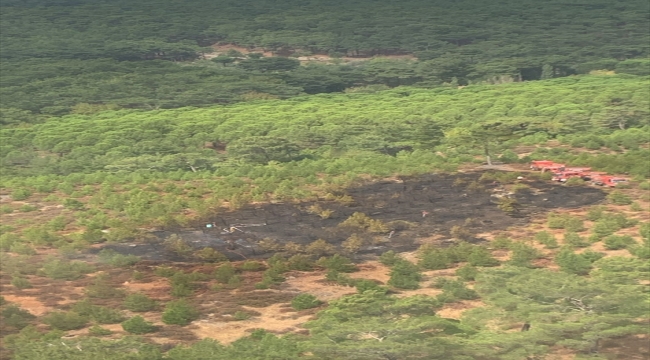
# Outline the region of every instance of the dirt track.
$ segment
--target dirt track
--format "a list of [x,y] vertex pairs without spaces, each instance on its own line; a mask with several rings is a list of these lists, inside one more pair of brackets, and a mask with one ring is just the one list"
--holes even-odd
[[[418,244],[417,239],[435,236],[449,239],[449,231],[454,226],[461,226],[476,234],[528,223],[528,215],[557,208],[575,208],[597,203],[604,199],[604,194],[600,189],[589,187],[568,187],[540,181],[523,181],[529,188],[512,195],[522,208],[517,217],[509,216],[497,207],[494,194],[501,185],[493,182],[483,183],[484,189],[469,190],[467,184],[478,179],[482,173],[443,175],[436,174],[404,179],[400,181],[380,181],[349,189],[344,193],[353,199],[354,203],[346,205],[333,201],[319,201],[318,206],[333,211],[331,218],[323,219],[307,210],[316,203],[290,204],[271,204],[252,206],[233,212],[222,213],[214,218],[215,228],[207,229],[204,224],[197,224],[195,229],[171,229],[153,233],[161,240],[175,232],[197,249],[207,246],[213,247],[236,259],[242,259],[237,253],[250,257],[266,255],[255,245],[260,239],[269,238],[281,243],[292,242],[306,244],[322,238],[332,244],[339,244],[351,235],[351,230],[336,226],[357,211],[388,224],[395,233],[388,240],[388,234],[364,235],[367,239],[380,239],[379,244],[363,248],[362,253],[380,253],[388,250],[405,251],[414,249]],[[165,253],[160,244],[155,241],[147,244],[110,245],[119,252],[136,254],[150,260],[175,260]],[[234,225],[239,229],[231,234],[224,231]],[[410,226],[391,224],[397,220],[408,222]],[[425,218],[422,211],[428,212]]]

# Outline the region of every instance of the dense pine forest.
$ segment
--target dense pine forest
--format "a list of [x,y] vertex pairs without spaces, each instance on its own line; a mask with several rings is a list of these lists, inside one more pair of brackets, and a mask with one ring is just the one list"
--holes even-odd
[[[155,0],[3,0],[0,9],[0,359],[33,360],[86,359],[360,360],[647,359],[650,355],[650,265],[650,6],[647,1],[437,1]],[[575,176],[560,184],[551,173],[530,171],[530,161],[550,160],[627,180],[612,189]]]

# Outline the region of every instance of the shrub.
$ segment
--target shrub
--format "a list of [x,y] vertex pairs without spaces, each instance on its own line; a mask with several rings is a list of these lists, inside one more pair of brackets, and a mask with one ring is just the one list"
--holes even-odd
[[198,310],[185,301],[183,300],[175,300],[177,301],[172,301],[167,304],[164,311],[162,315],[162,320],[165,324],[174,325],[179,325],[184,326],[188,324],[194,320],[198,319],[199,314]]
[[90,265],[86,263],[78,261],[67,261],[56,259],[50,259],[45,262],[42,269],[43,273],[49,278],[61,280],[75,280],[81,278],[86,274],[94,271],[94,268]]
[[450,231],[450,235],[455,239],[462,240],[469,240],[473,237],[471,232],[465,228],[457,225],[452,227]]
[[135,316],[121,323],[122,328],[127,332],[134,334],[143,334],[150,333],[156,331],[156,327],[152,323],[148,322],[140,316]]
[[457,269],[455,273],[458,277],[465,281],[474,281],[479,272],[478,269],[470,264],[467,264]]
[[23,188],[18,188],[14,190],[13,190],[10,195],[12,200],[16,201],[20,201],[24,200],[28,198],[32,195],[32,193],[29,189]]
[[84,327],[88,321],[87,317],[82,316],[75,312],[53,312],[43,317],[42,321],[46,324],[55,329],[65,331],[78,329]]
[[265,269],[265,265],[261,263],[256,261],[252,261],[248,260],[243,263],[239,266],[239,269],[243,271],[260,271]]
[[109,283],[108,278],[105,274],[99,274],[95,279],[91,285],[87,286],[84,290],[87,296],[93,298],[99,298],[103,299],[118,298],[124,296],[124,292],[121,288],[116,288],[114,285]]
[[453,262],[447,251],[444,250],[426,247],[422,247],[419,251],[419,260],[418,265],[425,269],[430,270],[435,270],[450,268]]
[[194,285],[191,276],[180,271],[173,275],[170,279],[171,291],[172,296],[179,297],[183,297],[191,295],[194,289]]
[[388,250],[390,251],[384,252],[381,256],[380,254],[379,260],[382,264],[388,266],[392,266],[397,262],[401,260],[402,260],[402,258],[392,250]]
[[635,240],[630,236],[625,235],[621,236],[615,235],[609,235],[604,240],[604,244],[605,248],[609,250],[613,250],[624,249],[631,245],[636,244]]
[[592,229],[593,235],[600,239],[601,238],[611,235],[617,231],[621,229],[621,227],[618,222],[614,219],[610,218],[601,218],[600,220],[596,221]]
[[12,211],[14,211],[12,207],[8,205],[4,205],[0,206],[0,213],[5,214],[9,214],[14,212]]
[[172,234],[165,239],[163,243],[164,248],[169,252],[173,254],[182,258],[186,258],[190,256],[193,252],[193,248],[187,243],[187,241],[176,234]]
[[557,240],[555,238],[553,234],[546,231],[541,231],[535,235],[535,240],[544,245],[549,249],[557,248],[558,246]]
[[436,284],[436,287],[440,287],[443,289],[443,293],[437,296],[436,298],[439,302],[444,303],[448,303],[453,302],[459,300],[469,300],[478,299],[479,297],[478,293],[475,290],[467,288],[467,286],[461,281],[455,280],[448,280]]
[[218,251],[210,247],[206,247],[196,252],[195,251],[194,256],[201,260],[205,262],[214,263],[227,261],[229,259],[225,255]]
[[29,204],[24,204],[20,206],[19,209],[22,212],[30,212],[35,211],[39,208],[37,206]]
[[640,212],[644,210],[642,206],[637,202],[633,202],[630,206],[630,210],[636,212]]
[[138,293],[129,294],[125,299],[123,304],[125,308],[131,311],[136,312],[144,312],[151,311],[156,309],[157,305],[155,301],[144,294]]
[[481,266],[488,267],[497,266],[501,263],[492,256],[492,255],[485,247],[475,246],[470,254],[467,259],[470,265],[475,266]]
[[247,320],[251,318],[252,316],[250,313],[242,311],[236,311],[233,315],[233,319],[239,321]]
[[9,250],[13,244],[18,243],[22,240],[21,239],[20,237],[14,234],[10,233],[5,233],[1,235],[0,236],[0,250],[5,251]]
[[566,186],[583,186],[587,183],[584,180],[578,177],[570,177],[565,183]]
[[320,306],[323,303],[314,296],[310,294],[300,294],[293,298],[291,302],[291,306],[296,310],[303,310],[312,308]]
[[99,326],[99,325],[95,325],[91,327],[88,329],[90,335],[95,336],[107,336],[112,334],[113,332],[110,330]]
[[26,310],[22,309],[16,305],[12,304],[7,306],[0,312],[1,322],[3,325],[10,326],[17,329],[22,329],[28,325],[30,321],[36,318],[35,316]]
[[337,254],[328,258],[322,258],[318,260],[317,264],[326,268],[330,270],[334,270],[338,272],[348,273],[352,272],[357,271],[357,267],[353,264],[351,260],[345,257],[344,257]]
[[627,195],[617,190],[613,190],[607,197],[608,200],[612,203],[618,205],[629,205],[633,202],[631,198]]
[[577,254],[575,254],[571,248],[564,248],[556,255],[555,260],[556,264],[560,267],[562,271],[579,275],[584,275],[588,274],[592,267],[590,262],[587,258]]
[[402,260],[398,262],[391,268],[390,277],[388,284],[394,287],[402,289],[419,289],[419,283],[422,279],[422,276],[418,267],[410,262],[405,260]]
[[576,247],[585,247],[589,246],[589,242],[588,242],[581,237],[577,233],[573,232],[569,232],[567,231],[564,235],[564,243],[571,246]]
[[154,274],[158,276],[164,277],[168,278],[172,276],[176,273],[176,270],[173,268],[165,266],[159,266],[154,270]]
[[34,255],[36,254],[36,250],[31,245],[23,243],[18,242],[13,244],[12,244],[10,248],[10,252],[11,252],[23,255]]
[[307,246],[305,250],[307,254],[313,255],[317,257],[325,256],[335,254],[336,250],[335,246],[326,242],[326,241],[322,239],[318,239]]
[[538,251],[534,248],[526,244],[522,243],[514,243],[511,248],[512,252],[510,259],[508,263],[515,266],[524,267],[531,267],[531,261],[538,258],[540,255]]
[[232,264],[228,262],[220,266],[216,269],[215,270],[214,275],[217,281],[224,284],[229,282],[228,281],[235,275],[235,269],[232,265]]
[[495,249],[509,249],[512,245],[512,240],[507,237],[503,236],[497,236],[490,244],[491,247]]
[[385,288],[381,286],[376,282],[371,280],[363,279],[360,279],[356,280],[354,285],[357,289],[358,293],[362,293],[369,290],[374,291],[378,291]]
[[307,256],[303,255],[294,255],[287,260],[286,265],[289,270],[308,271],[312,271],[314,266],[314,262]]
[[126,255],[120,254],[115,251],[111,249],[102,249],[98,254],[99,259],[101,262],[109,264],[116,267],[126,267],[131,266],[135,264],[140,261],[140,257],[133,255]]
[[346,220],[339,224],[338,226],[355,228],[360,230],[365,231],[372,233],[385,233],[389,231],[388,226],[381,221],[373,219],[364,214],[365,213],[355,212]]
[[356,234],[352,234],[349,238],[342,242],[341,247],[349,254],[354,254],[358,252],[362,247],[364,243],[363,239]]
[[95,306],[92,311],[91,318],[100,324],[113,324],[118,323],[124,320],[124,315],[120,311],[106,307],[102,306]]
[[650,222],[646,222],[641,225],[639,229],[639,233],[642,238],[646,240],[650,240]]
[[63,203],[64,207],[73,210],[81,210],[85,209],[85,204],[79,201],[79,200],[68,198],[69,199],[65,199]]
[[591,221],[596,221],[601,219],[605,212],[605,207],[603,206],[593,206],[588,209],[586,218]]
[[11,284],[18,289],[21,289],[32,288],[32,286],[29,280],[23,277],[15,276],[12,279]]

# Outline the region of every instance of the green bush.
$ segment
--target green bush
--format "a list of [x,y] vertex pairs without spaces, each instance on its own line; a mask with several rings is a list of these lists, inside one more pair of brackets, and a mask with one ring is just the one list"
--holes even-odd
[[25,328],[36,316],[14,304],[11,304],[4,307],[0,313],[1,322],[3,325],[10,326],[19,330]]
[[624,249],[631,245],[635,245],[636,243],[634,239],[630,236],[625,235],[621,236],[617,235],[609,235],[604,240],[604,244],[605,248],[609,250],[613,250]]
[[607,197],[608,200],[612,203],[618,205],[629,205],[633,202],[631,198],[627,195],[617,190],[613,190]]
[[351,260],[338,254],[336,254],[328,258],[324,257],[318,260],[317,264],[326,268],[330,270],[334,270],[338,272],[348,273],[352,272],[357,271],[357,267],[353,264]]
[[135,335],[150,333],[156,331],[156,327],[151,322],[147,322],[145,319],[140,316],[135,316],[121,323],[122,328],[127,332],[133,334],[137,334]]
[[596,221],[592,229],[592,232],[594,236],[600,239],[613,234],[617,231],[621,229],[621,227],[618,222],[610,217],[606,218],[601,218],[600,220]]
[[239,266],[239,269],[243,271],[260,271],[265,269],[265,265],[261,263],[256,261],[247,260]]
[[169,278],[173,276],[176,272],[177,271],[173,268],[166,266],[159,266],[154,270],[154,274],[162,277]]
[[111,330],[101,327],[98,325],[93,325],[93,326],[89,328],[89,335],[94,336],[107,336],[112,334],[113,333]]
[[38,210],[38,207],[34,205],[28,204],[24,204],[20,206],[19,209],[22,212],[30,212]]
[[443,289],[443,293],[438,295],[436,298],[440,303],[449,303],[454,302],[460,300],[473,300],[479,298],[479,295],[475,290],[467,288],[467,287],[462,281],[456,280],[447,280],[445,281],[437,282],[435,287],[439,287]]
[[418,267],[414,264],[405,260],[398,261],[391,269],[390,278],[387,284],[396,288],[403,289],[417,289],[420,287],[419,283],[422,279],[422,276]]
[[[290,257],[286,262],[286,265],[289,270],[306,271],[312,271],[314,267],[314,261],[310,257],[303,255],[298,254]],[[271,262],[268,263],[271,264]]]
[[323,303],[314,296],[310,294],[300,294],[293,298],[291,302],[291,306],[296,310],[303,310],[312,308],[320,306]]
[[123,297],[125,294],[124,290],[116,287],[110,283],[107,274],[99,274],[95,279],[91,285],[87,286],[84,290],[85,294],[89,297],[102,299],[119,298]]
[[13,244],[12,244],[10,248],[10,252],[16,253],[22,255],[35,255],[36,251],[33,246],[23,243],[17,242]]
[[144,294],[138,293],[128,294],[123,303],[123,306],[127,309],[134,312],[145,312],[155,310],[158,304],[155,301]]
[[479,272],[479,271],[476,267],[471,265],[472,264],[467,264],[457,269],[455,273],[459,278],[465,281],[474,281]]
[[381,256],[380,254],[379,260],[382,264],[387,266],[390,267],[394,265],[394,264],[399,261],[403,259],[402,258],[392,250],[388,250],[390,251],[384,252]]
[[440,249],[427,247],[425,248],[421,248],[418,252],[419,260],[418,265],[423,268],[429,270],[433,270],[446,269],[451,267],[453,262],[452,259],[447,251]]
[[60,280],[75,280],[81,278],[86,274],[95,271],[94,267],[86,263],[78,261],[68,261],[57,259],[49,259],[43,265],[42,270],[45,275],[50,278]]
[[84,327],[88,321],[87,317],[82,316],[75,312],[52,312],[43,317],[42,321],[46,324],[55,329],[65,331],[78,329]]
[[565,183],[566,186],[583,186],[587,183],[584,180],[578,177],[570,177]]
[[210,247],[206,247],[202,249],[195,252],[193,255],[203,261],[211,263],[224,262],[229,260],[225,255],[218,251]]
[[570,232],[566,231],[564,235],[564,243],[567,245],[575,247],[580,247],[580,248],[589,246],[589,242],[585,240],[578,234],[574,232]]
[[29,189],[23,188],[18,188],[14,190],[13,190],[10,195],[12,200],[16,201],[20,201],[25,200],[30,197],[32,193]]
[[69,198],[65,199],[63,203],[64,207],[73,210],[84,210],[85,208],[85,204],[78,200]]
[[4,251],[8,251],[10,249],[13,244],[18,243],[22,240],[19,236],[11,233],[5,233],[0,235],[0,250]]
[[387,290],[386,288],[381,286],[376,282],[371,280],[363,279],[360,279],[356,280],[354,285],[357,289],[358,293],[362,293],[366,291],[376,291],[383,290],[381,289]]
[[486,248],[479,246],[474,246],[470,254],[467,259],[470,265],[475,266],[479,266],[488,267],[497,266],[501,263],[492,256],[492,255]]
[[555,260],[556,264],[560,267],[562,271],[579,275],[585,275],[589,273],[592,267],[591,262],[587,258],[577,254],[575,254],[571,248],[565,247],[556,255]]
[[135,264],[140,261],[140,257],[133,255],[122,255],[111,249],[102,249],[98,254],[99,259],[101,262],[109,264],[116,267],[126,267],[131,266]]
[[538,232],[535,236],[535,240],[544,245],[549,249],[557,248],[559,246],[557,241],[552,233],[545,231],[540,231],[542,232]]
[[640,225],[639,232],[640,236],[645,240],[650,240],[650,222],[647,222]]
[[162,315],[162,320],[165,324],[172,325],[179,325],[184,326],[195,320],[199,318],[199,311],[187,302],[183,300],[175,300],[177,301],[172,301],[167,304]]
[[192,295],[194,288],[194,284],[190,275],[179,271],[173,275],[170,279],[171,291],[172,296],[179,297],[184,297]]
[[490,244],[491,247],[495,249],[509,249],[512,245],[512,240],[507,237],[503,236],[497,236]]
[[522,243],[514,243],[511,247],[512,253],[508,262],[510,264],[514,266],[523,267],[532,267],[531,261],[540,257],[539,252],[534,248],[526,244]]
[[232,264],[228,262],[222,265],[215,269],[214,275],[216,279],[219,283],[226,284],[235,274],[235,269],[232,265]]
[[233,315],[233,319],[239,321],[247,320],[251,318],[252,316],[250,313],[242,311],[236,311]]
[[605,213],[605,209],[607,209],[603,206],[593,206],[588,209],[586,218],[591,221],[596,221],[601,219]]
[[13,276],[12,279],[11,284],[18,289],[23,289],[32,288],[32,286],[29,280],[23,277],[15,276]]

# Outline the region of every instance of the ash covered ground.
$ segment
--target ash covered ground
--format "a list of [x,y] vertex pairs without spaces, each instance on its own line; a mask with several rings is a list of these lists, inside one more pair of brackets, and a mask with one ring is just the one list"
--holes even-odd
[[[155,238],[144,243],[110,244],[105,246],[120,253],[137,255],[146,260],[182,260],[166,251],[161,242],[171,234],[177,234],[195,249],[211,247],[222,252],[234,260],[245,258],[270,256],[256,244],[261,240],[267,238],[276,240],[280,244],[291,242],[305,245],[321,238],[332,244],[340,244],[355,231],[338,225],[355,212],[363,213],[374,219],[387,223],[393,234],[361,234],[369,240],[375,239],[374,243],[364,247],[360,252],[378,254],[388,250],[403,251],[413,250],[418,246],[417,239],[439,235],[448,238],[452,227],[461,226],[475,234],[504,229],[516,225],[525,225],[530,215],[560,208],[576,208],[599,203],[606,196],[600,189],[586,186],[569,187],[548,181],[522,180],[529,188],[510,194],[510,198],[516,199],[519,211],[514,214],[508,214],[498,208],[498,198],[509,193],[507,188],[496,182],[483,182],[478,190],[467,186],[473,182],[477,185],[481,172],[461,174],[435,174],[407,178],[397,181],[379,181],[348,189],[340,195],[349,195],[354,201],[345,205],[335,201],[308,202],[299,204],[284,203],[249,206],[237,211],[220,213],[211,220],[216,226],[207,229],[204,222],[191,229],[172,229],[152,232]],[[333,212],[330,218],[324,219],[308,209],[315,204]],[[376,242],[377,237],[385,237],[383,241]]]

